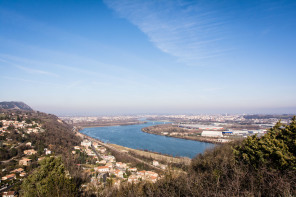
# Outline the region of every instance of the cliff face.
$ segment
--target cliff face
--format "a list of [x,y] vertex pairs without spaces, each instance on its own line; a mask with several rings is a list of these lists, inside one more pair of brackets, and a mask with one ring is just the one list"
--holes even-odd
[[12,101],[10,102],[0,102],[0,109],[16,109],[29,111],[33,111],[33,109],[23,102],[18,102]]

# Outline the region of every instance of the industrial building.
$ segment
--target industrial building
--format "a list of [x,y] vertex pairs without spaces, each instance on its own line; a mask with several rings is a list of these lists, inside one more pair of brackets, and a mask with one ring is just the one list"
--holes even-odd
[[211,131],[205,130],[207,131],[203,131],[201,134],[201,136],[206,137],[223,137],[222,131]]

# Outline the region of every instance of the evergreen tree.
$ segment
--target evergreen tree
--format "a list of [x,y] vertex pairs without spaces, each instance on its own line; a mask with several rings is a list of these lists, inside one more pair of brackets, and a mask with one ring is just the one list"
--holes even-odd
[[56,196],[77,196],[77,190],[74,183],[72,179],[66,175],[65,169],[63,164],[61,158],[50,157],[45,159],[41,161],[41,166],[32,174],[24,180],[21,186],[21,190],[22,196],[26,197],[37,196],[47,197]]
[[282,125],[279,121],[267,134],[260,138],[255,135],[247,138],[242,145],[235,148],[235,154],[237,161],[242,161],[256,168],[266,165],[267,167],[275,169],[284,170],[289,169],[296,170],[296,120],[294,116],[290,125]]

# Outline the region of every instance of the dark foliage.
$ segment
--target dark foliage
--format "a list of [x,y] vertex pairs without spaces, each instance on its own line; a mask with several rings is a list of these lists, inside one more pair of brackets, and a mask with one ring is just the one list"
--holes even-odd
[[35,172],[25,179],[21,186],[22,196],[49,196],[47,197],[56,196],[77,196],[78,194],[77,189],[74,182],[72,178],[68,177],[64,166],[61,158],[57,158],[51,157],[52,158],[47,158],[41,161],[41,165]]

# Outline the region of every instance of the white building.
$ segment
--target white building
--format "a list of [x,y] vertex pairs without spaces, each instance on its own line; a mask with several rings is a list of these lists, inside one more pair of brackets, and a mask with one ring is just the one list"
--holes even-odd
[[116,167],[123,169],[126,169],[127,168],[127,164],[125,163],[120,162],[116,162]]
[[153,165],[155,166],[159,166],[159,162],[155,160],[153,160]]
[[201,136],[206,137],[223,137],[222,131],[202,131],[202,132]]
[[44,150],[46,155],[48,155],[52,153],[51,150],[47,149],[46,147]]
[[91,146],[92,142],[91,144],[91,141],[90,141],[86,139],[81,142],[81,146],[83,146],[87,147]]

